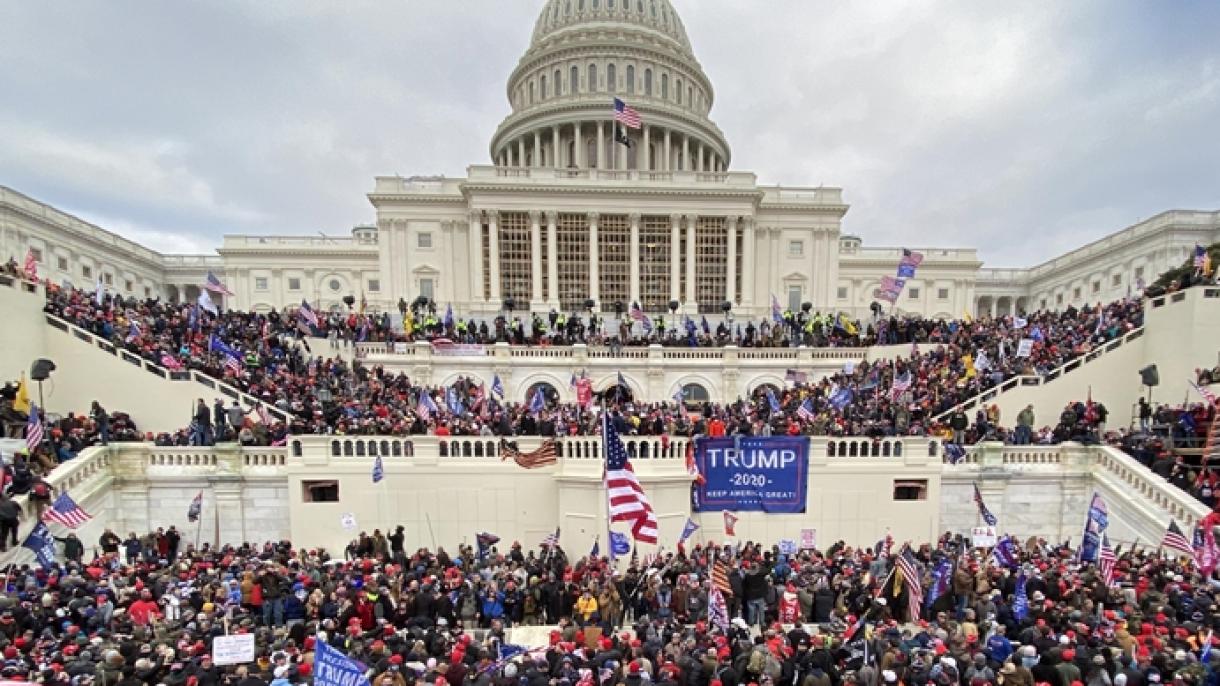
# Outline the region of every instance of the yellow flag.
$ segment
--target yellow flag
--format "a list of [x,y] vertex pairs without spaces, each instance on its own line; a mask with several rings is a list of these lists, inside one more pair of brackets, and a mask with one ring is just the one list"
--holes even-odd
[[26,381],[24,373],[22,373],[19,383],[14,402],[14,409],[24,414],[30,413],[30,401],[28,389],[28,385]]
[[962,357],[966,372],[966,378],[973,378],[977,374],[974,364],[973,355],[967,354]]
[[413,314],[409,312],[407,312],[404,317],[403,323],[404,331],[405,335],[409,336],[412,335],[414,327]]

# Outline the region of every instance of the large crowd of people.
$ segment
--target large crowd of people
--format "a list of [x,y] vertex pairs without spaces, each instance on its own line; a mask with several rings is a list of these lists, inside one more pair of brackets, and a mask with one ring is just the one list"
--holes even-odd
[[[1078,563],[1076,549],[1036,539],[1012,547],[1004,560],[949,534],[904,554],[885,541],[863,548],[837,542],[825,549],[783,554],[775,544],[695,545],[642,560],[570,555],[560,545],[531,549],[518,545],[405,550],[402,527],[360,535],[341,557],[284,542],[196,549],[171,528],[140,536],[106,531],[94,546],[66,534],[54,567],[20,566],[8,568],[0,610],[3,679],[44,684],[151,686],[335,684],[318,654],[332,650],[352,661],[355,677],[375,686],[412,684],[490,686],[706,686],[787,685],[1094,686],[1211,685],[1220,677],[1212,660],[1220,584],[1188,558],[1171,558],[1151,549],[1118,549],[1111,579],[1094,563]],[[253,659],[217,666],[214,644],[224,634],[251,634],[255,647]],[[548,626],[533,643],[514,641],[516,626]],[[923,602],[910,603],[914,588],[896,564],[899,555],[915,574]]]

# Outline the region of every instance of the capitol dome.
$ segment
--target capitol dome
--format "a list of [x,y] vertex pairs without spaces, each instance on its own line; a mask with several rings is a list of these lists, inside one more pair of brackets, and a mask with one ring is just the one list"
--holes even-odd
[[[693,52],[685,27],[669,0],[548,0],[541,9],[528,47],[507,81],[507,94],[511,111],[494,134],[489,151],[496,165],[508,167],[542,167],[663,172],[682,171],[719,172],[727,170],[731,152],[722,131],[709,119],[714,90]],[[639,114],[640,127],[630,127],[614,122],[614,99],[620,99]]]

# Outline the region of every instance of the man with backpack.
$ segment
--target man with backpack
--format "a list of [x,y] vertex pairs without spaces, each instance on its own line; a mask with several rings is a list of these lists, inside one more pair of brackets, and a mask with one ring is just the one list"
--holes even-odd
[[0,494],[0,552],[6,552],[9,545],[18,546],[18,531],[20,518],[23,514],[21,508],[13,498],[7,498]]

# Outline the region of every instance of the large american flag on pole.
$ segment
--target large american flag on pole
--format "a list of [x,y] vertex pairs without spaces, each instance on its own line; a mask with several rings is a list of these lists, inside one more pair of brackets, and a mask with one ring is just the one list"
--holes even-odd
[[1184,534],[1175,521],[1171,520],[1159,546],[1193,557],[1194,553],[1194,549],[1191,542]]
[[1114,550],[1110,545],[1107,537],[1103,536],[1103,540],[1100,550],[1098,562],[1098,568],[1104,584],[1108,587],[1113,585],[1115,571],[1117,560]]
[[79,528],[93,517],[86,512],[66,493],[61,493],[52,504],[42,515],[41,519],[45,522],[55,522],[71,529]]
[[641,128],[642,124],[639,113],[633,108],[618,98],[614,98],[614,120],[629,128],[636,129]]
[[635,540],[652,544],[658,541],[658,519],[630,464],[625,447],[607,414],[603,413],[602,422],[604,450],[606,458],[604,478],[607,494],[611,521],[632,521],[632,535]]
[[903,582],[908,593],[908,603],[909,621],[914,622],[919,621],[923,598],[922,581],[913,555],[908,544],[895,559],[895,564],[902,574]]
[[31,451],[36,450],[41,444],[45,435],[45,431],[37,405],[31,402],[29,410],[29,416],[26,429],[26,442],[27,448]]

